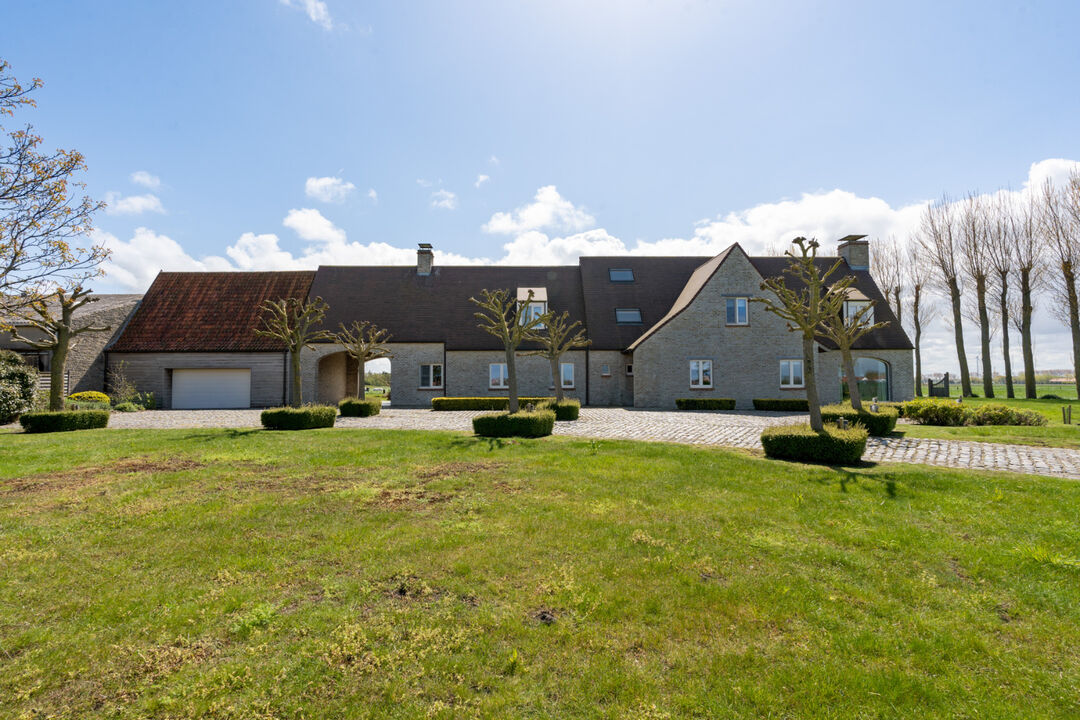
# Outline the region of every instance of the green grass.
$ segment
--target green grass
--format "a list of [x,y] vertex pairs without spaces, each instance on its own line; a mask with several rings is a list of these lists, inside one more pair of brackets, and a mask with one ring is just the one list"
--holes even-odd
[[[1062,384],[1036,383],[1036,391],[1038,396],[1049,394],[1057,395],[1062,398],[1076,400],[1077,396],[1075,384]],[[954,397],[961,395],[961,387],[958,376],[950,382],[950,394]],[[993,385],[996,398],[1001,399],[1006,399],[1006,386],[1002,383]],[[1014,392],[1018,398],[1024,398],[1024,385],[1022,380],[1014,383]],[[972,381],[972,388],[974,392],[981,396],[983,392],[981,381]],[[926,387],[924,382],[924,393]]]
[[[964,403],[974,407],[989,403],[997,403],[1036,411],[1046,416],[1050,424],[1042,427],[985,426],[981,427],[937,427],[902,423],[897,425],[897,433],[909,437],[959,440],[1080,449],[1080,404],[1076,401],[1008,399],[1002,397],[990,399],[982,398],[965,398]],[[1061,410],[1062,405],[1073,405],[1073,424],[1067,426],[1063,424]]]
[[0,716],[93,718],[586,717],[953,718],[1077,717],[1080,710],[1080,482],[891,465],[845,470],[775,462],[736,452],[671,445],[560,439],[488,441],[451,433],[333,430],[287,433],[255,431],[104,431],[47,436],[4,435],[0,472]]

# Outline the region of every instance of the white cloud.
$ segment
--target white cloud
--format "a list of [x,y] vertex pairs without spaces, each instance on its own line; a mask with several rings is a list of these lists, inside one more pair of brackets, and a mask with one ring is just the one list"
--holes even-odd
[[484,232],[496,234],[518,234],[536,230],[548,229],[577,232],[587,229],[595,224],[595,219],[585,211],[576,207],[570,202],[561,197],[554,185],[539,188],[532,203],[520,207],[510,212],[496,212],[483,227]]
[[482,185],[490,180],[489,176],[485,174],[479,174],[474,184],[476,188],[480,188]]
[[432,193],[431,198],[431,206],[434,208],[453,210],[457,207],[457,198],[455,193],[443,189],[439,189]]
[[106,213],[110,215],[134,215],[146,212],[165,213],[165,209],[156,195],[148,193],[141,195],[122,196],[119,192],[110,191],[105,194]]
[[502,164],[500,160],[496,155],[491,155],[489,159],[489,163],[494,166],[498,166]]
[[328,9],[326,3],[321,0],[280,0],[283,5],[300,9],[304,11],[310,20],[320,26],[325,30],[331,30],[333,27],[333,22]]
[[328,203],[343,203],[349,193],[355,189],[355,185],[337,177],[308,177],[305,183],[305,194],[309,197]]
[[212,256],[197,260],[192,257],[175,241],[164,235],[160,235],[145,227],[138,227],[130,240],[125,243],[109,233],[99,230],[94,231],[92,238],[110,251],[110,257],[103,265],[108,281],[121,288],[139,291],[145,290],[160,270],[183,271],[198,271],[231,269],[228,261],[223,258]]
[[417,178],[416,182],[419,186],[424,188],[428,188],[432,186],[432,182],[426,179],[422,178]]
[[161,184],[160,178],[146,171],[140,170],[131,174],[130,178],[131,182],[153,190],[159,188]]
[[283,221],[283,225],[292,229],[304,240],[319,242],[344,242],[346,233],[326,218],[316,209],[310,208],[303,209],[291,209]]
[[378,194],[374,188],[370,188],[367,195],[373,202],[378,202]]

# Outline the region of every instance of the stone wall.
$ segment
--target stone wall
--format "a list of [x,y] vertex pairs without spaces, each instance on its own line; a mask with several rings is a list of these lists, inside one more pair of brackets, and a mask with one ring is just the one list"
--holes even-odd
[[171,374],[173,369],[242,368],[251,370],[251,407],[270,407],[283,405],[285,398],[285,379],[288,362],[286,354],[281,352],[267,353],[108,353],[108,366],[110,372],[122,371],[129,381],[133,382],[139,392],[154,392],[159,408],[171,409]]

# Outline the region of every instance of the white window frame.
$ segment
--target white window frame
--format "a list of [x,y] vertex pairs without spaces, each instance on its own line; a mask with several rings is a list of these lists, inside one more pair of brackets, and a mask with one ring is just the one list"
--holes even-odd
[[[711,359],[694,359],[689,361],[690,389],[709,389],[713,388],[713,371]],[[698,370],[699,380],[696,384],[694,378],[695,364]],[[707,367],[708,383],[704,382],[706,371]]]
[[611,375],[610,364],[601,364],[600,369],[600,373],[601,377],[610,377]]
[[[523,310],[521,317],[521,325],[526,324],[535,318],[541,316],[547,312],[547,301],[534,301],[528,303]],[[545,329],[545,323],[540,323],[534,326],[535,329]]]
[[[725,299],[724,316],[724,324],[727,326],[745,326],[749,325],[749,315],[748,311],[749,305],[749,297],[729,297]],[[727,317],[728,303],[734,303],[735,309],[735,322],[729,322]],[[742,307],[742,321],[739,320],[740,300]]]
[[629,377],[633,377],[633,364],[627,364],[625,367],[626,376]]
[[[443,363],[422,363],[419,367],[419,389],[442,389],[444,381],[443,370]],[[429,368],[429,384],[424,385],[423,378],[423,368]],[[438,384],[434,384],[435,371],[435,367],[439,368],[439,380]]]
[[[801,389],[805,388],[805,369],[802,359],[785,359],[780,361],[780,375],[781,379],[780,384],[781,389]],[[793,365],[797,362],[800,368],[800,375],[802,382],[798,384],[793,383]]]
[[[509,385],[508,378],[508,371],[506,363],[489,363],[489,389],[508,389]],[[495,380],[493,376],[493,368],[497,367],[501,368],[500,377],[498,381]]]
[[[574,363],[560,363],[560,380],[562,389],[575,389],[575,368]],[[567,384],[566,379],[567,379],[565,373],[567,368],[569,368],[569,384]]]
[[863,322],[867,324],[874,324],[874,313],[873,302],[868,300],[845,300],[843,308],[844,313],[843,318],[845,323],[850,322],[863,306],[870,306],[870,312],[863,318]]

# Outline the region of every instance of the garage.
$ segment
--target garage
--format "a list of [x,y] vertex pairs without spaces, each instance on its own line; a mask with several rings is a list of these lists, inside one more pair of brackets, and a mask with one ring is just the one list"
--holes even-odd
[[241,369],[173,369],[172,374],[172,408],[177,409],[208,409],[249,408],[251,404],[251,370],[247,368]]

